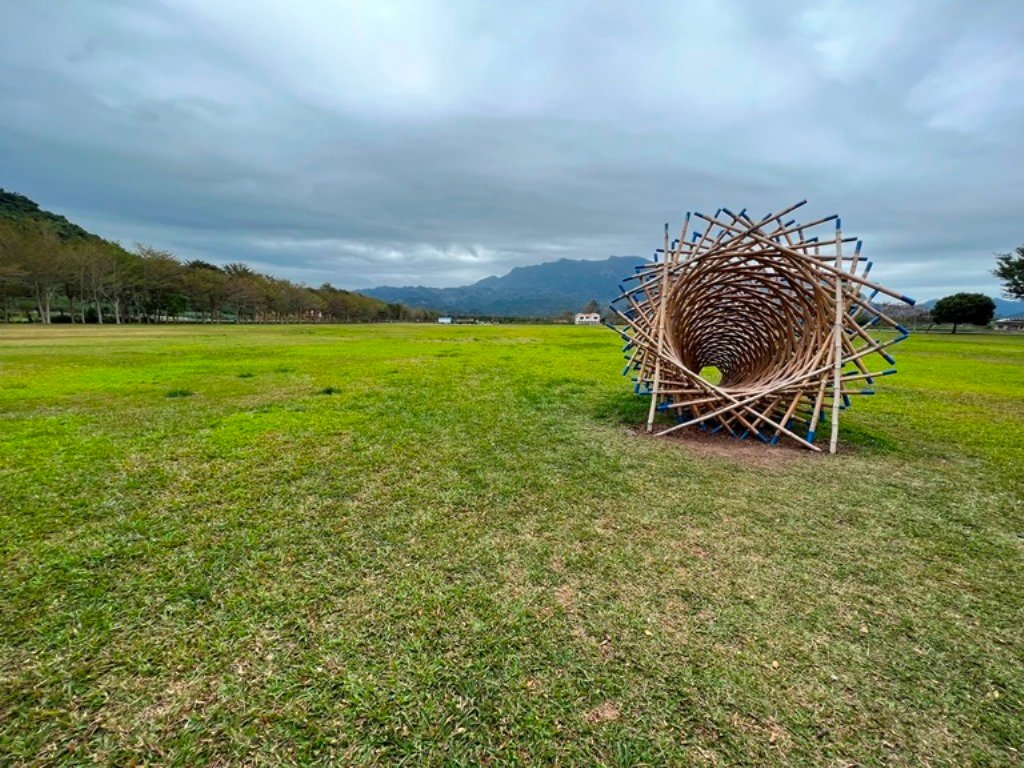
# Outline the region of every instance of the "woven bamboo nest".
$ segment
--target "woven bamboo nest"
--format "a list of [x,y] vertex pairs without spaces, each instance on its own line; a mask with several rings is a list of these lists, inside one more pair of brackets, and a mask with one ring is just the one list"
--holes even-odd
[[819,425],[831,419],[830,451],[835,452],[840,411],[851,404],[851,396],[873,394],[875,379],[895,373],[894,360],[886,350],[910,335],[901,324],[884,314],[873,301],[879,293],[912,304],[914,300],[867,279],[872,263],[862,256],[862,241],[843,235],[838,214],[801,224],[785,218],[807,201],[758,219],[722,208],[714,216],[687,214],[678,239],[670,241],[666,224],[663,246],[630,277],[612,306],[626,327],[617,329],[626,341],[626,374],[635,373],[635,392],[651,397],[647,428],[662,435],[692,426],[774,444],[786,439],[816,451],[815,439]]

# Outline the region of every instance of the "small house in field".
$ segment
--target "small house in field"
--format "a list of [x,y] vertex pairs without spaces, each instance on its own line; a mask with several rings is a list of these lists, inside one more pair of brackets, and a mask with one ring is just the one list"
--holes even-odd
[[996,320],[993,324],[994,329],[998,331],[1024,331],[1024,317],[1018,317],[1014,318],[1007,318]]
[[600,313],[576,313],[574,317],[574,324],[579,325],[600,325]]
[[452,317],[438,317],[437,322],[440,324],[452,324],[453,320]]

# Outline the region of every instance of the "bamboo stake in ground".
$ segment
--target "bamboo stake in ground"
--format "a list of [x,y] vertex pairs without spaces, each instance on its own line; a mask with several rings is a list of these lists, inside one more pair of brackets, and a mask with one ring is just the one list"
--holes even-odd
[[650,392],[650,402],[647,423],[647,431],[652,432],[655,413],[658,402],[659,393],[661,362],[661,353],[663,349],[664,317],[665,291],[668,279],[669,259],[669,226],[667,222],[664,227],[664,246],[662,250],[663,259],[661,289],[658,303],[656,336],[657,340],[657,356],[655,362],[655,367]]
[[840,409],[841,374],[843,365],[843,352],[842,343],[844,306],[842,296],[842,279],[837,272],[843,268],[842,257],[841,219],[837,218],[836,223],[835,236],[836,262],[837,273],[834,278],[835,286],[835,317],[833,337],[833,400],[831,432],[829,450],[830,455],[837,452]]

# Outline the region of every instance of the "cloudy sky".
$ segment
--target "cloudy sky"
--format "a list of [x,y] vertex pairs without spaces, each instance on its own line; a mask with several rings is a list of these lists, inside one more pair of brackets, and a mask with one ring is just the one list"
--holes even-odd
[[643,2],[460,2],[180,0],[174,2],[33,0],[0,3],[0,186],[21,192],[107,238],[166,247],[185,258],[245,262],[276,275],[355,288],[384,284],[458,285],[522,265],[555,259],[647,254],[657,245],[663,221],[679,222],[687,209],[746,208],[762,213],[808,197],[807,216],[841,212],[847,233],[863,236],[878,278],[923,299],[966,288],[996,293],[991,254],[1024,244],[1024,3],[1018,2]]

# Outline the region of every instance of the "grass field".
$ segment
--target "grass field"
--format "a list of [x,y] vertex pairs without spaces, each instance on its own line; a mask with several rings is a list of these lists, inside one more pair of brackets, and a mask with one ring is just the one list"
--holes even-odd
[[655,440],[633,432],[646,410],[621,377],[618,339],[604,328],[394,326],[144,328],[0,328],[0,764],[98,764],[719,765],[1021,765],[1024,752],[1024,338],[916,336],[896,350],[900,372],[844,416],[840,456],[704,440]]

